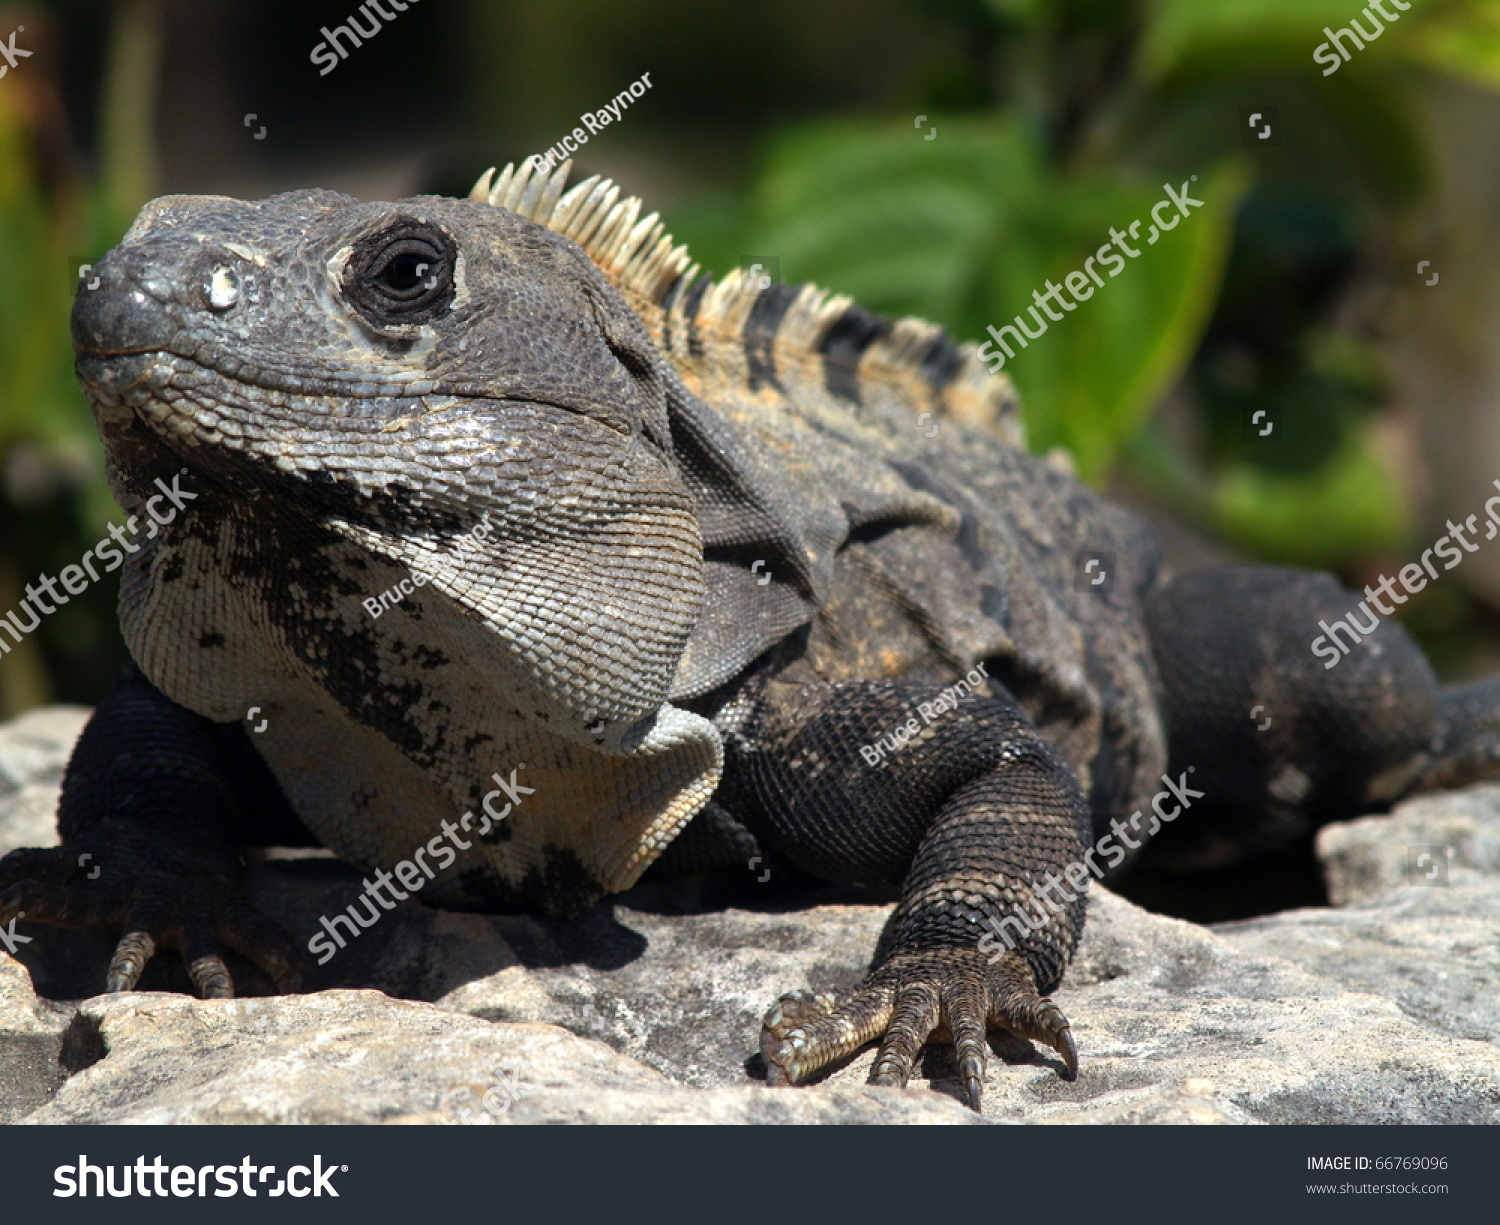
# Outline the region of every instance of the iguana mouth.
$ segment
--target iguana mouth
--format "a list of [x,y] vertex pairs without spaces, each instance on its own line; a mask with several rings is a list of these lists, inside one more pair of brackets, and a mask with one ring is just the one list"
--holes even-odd
[[[314,377],[280,371],[259,364],[213,360],[223,355],[213,353],[189,355],[159,347],[112,350],[76,349],[75,368],[78,378],[88,386],[116,392],[135,385],[158,366],[177,375],[205,374],[229,383],[253,388],[259,391],[307,397],[334,397],[347,399],[400,398],[427,395],[440,389],[436,380],[407,371],[395,372],[379,377],[338,376]],[[443,394],[465,395],[465,391],[443,390]],[[478,396],[478,391],[468,390],[467,395]],[[164,386],[176,385],[171,378]]]
[[[233,372],[210,362],[159,347],[146,349],[76,350],[74,374],[93,398],[106,396],[118,404],[132,391],[146,395],[149,402],[163,403],[155,393],[171,389],[193,409],[215,411],[234,408],[234,397],[213,397],[210,404],[189,394],[215,382],[224,387],[254,389],[245,406],[247,412],[278,402],[265,396],[284,396],[288,407],[292,400],[320,400],[337,415],[338,404],[380,400],[387,403],[435,397],[444,401],[473,401],[494,404],[520,404],[542,406],[586,418],[627,438],[630,432],[611,420],[598,418],[586,406],[566,403],[557,397],[521,396],[479,386],[446,383],[427,377],[383,380],[353,379],[318,381],[243,364]],[[442,412],[444,404],[423,404],[420,412]],[[166,378],[151,379],[157,368],[166,372]],[[179,402],[170,411],[184,413]]]
[[[119,392],[136,383],[146,372],[151,358],[172,356],[159,349],[131,349],[114,351],[75,351],[75,374],[86,388],[114,392]],[[120,372],[130,369],[123,359],[130,358],[143,359],[135,363],[134,377],[122,384]]]

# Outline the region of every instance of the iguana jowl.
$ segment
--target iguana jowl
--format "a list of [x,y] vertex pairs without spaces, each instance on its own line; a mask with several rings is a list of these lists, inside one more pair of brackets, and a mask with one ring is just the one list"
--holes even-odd
[[[1081,895],[998,959],[980,940],[1157,790],[1170,757],[1207,797],[1170,833],[1184,862],[1285,839],[1421,786],[1479,777],[1495,760],[1495,686],[1443,691],[1398,626],[1329,674],[1308,652],[1309,627],[1349,606],[1332,579],[1267,568],[1201,572],[1170,583],[1141,524],[1023,449],[1010,385],[929,323],[883,320],[811,286],[753,286],[736,271],[715,284],[613,185],[593,178],[562,194],[568,167],[537,176],[530,166],[483,178],[470,198],[368,203],[316,190],[250,201],[174,196],[150,203],[74,307],[77,370],[101,425],[115,493],[133,511],[159,478],[181,477],[193,506],[130,558],[121,587],[121,621],[135,662],[93,716],[70,763],[59,813],[62,849],[16,851],[0,862],[0,916],[121,931],[108,988],[130,989],[159,939],[179,946],[204,995],[233,993],[221,948],[238,948],[291,987],[295,945],[241,893],[241,848],[313,835],[362,868],[391,867],[478,805],[492,775],[523,770],[527,801],[437,871],[423,897],[450,908],[571,914],[632,883],[665,852],[678,866],[737,865],[762,852],[826,879],[902,886],[867,982],[847,1000],[788,995],[767,1014],[762,1044],[772,1081],[795,1081],[876,1039],[875,1082],[904,1085],[929,1036],[953,1041],[970,1102],[979,1105],[987,1028],[1000,1027],[1055,1047],[1069,1077],[1078,1064],[1069,1024],[1052,1000],[1084,923]],[[862,754],[981,663],[990,678],[873,765]],[[416,575],[426,581],[374,619],[363,601]],[[1075,580],[1080,550],[1113,557],[1106,585]],[[1259,701],[1277,712],[1264,734],[1248,712]],[[259,706],[265,730],[248,737],[240,721]],[[103,871],[81,879],[81,850]]]

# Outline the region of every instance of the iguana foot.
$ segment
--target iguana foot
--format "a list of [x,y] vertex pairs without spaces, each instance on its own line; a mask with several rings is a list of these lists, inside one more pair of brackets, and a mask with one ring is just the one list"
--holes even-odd
[[1038,994],[1031,968],[1013,951],[992,966],[987,956],[975,948],[943,947],[892,954],[842,1005],[829,996],[803,992],[783,996],[764,1017],[761,1045],[770,1084],[792,1084],[878,1038],[882,1045],[869,1079],[871,1084],[905,1086],[929,1037],[954,1043],[968,1104],[979,1111],[986,1060],[986,1032],[994,1026],[1050,1046],[1062,1055],[1064,1079],[1076,1079],[1078,1069],[1077,1048],[1067,1019],[1050,999]]
[[299,975],[290,940],[277,924],[256,912],[243,892],[239,856],[140,844],[140,831],[106,821],[90,829],[82,839],[62,848],[21,848],[0,859],[0,926],[15,920],[61,927],[123,931],[107,971],[106,992],[133,991],[159,942],[179,948],[194,986],[203,998],[231,998],[235,993],[233,978],[221,954],[224,947],[239,951],[262,969],[283,992],[297,990]]

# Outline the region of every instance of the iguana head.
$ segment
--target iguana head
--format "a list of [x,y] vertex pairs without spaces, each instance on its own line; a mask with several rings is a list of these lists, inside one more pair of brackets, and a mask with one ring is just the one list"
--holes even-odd
[[[274,455],[286,424],[267,408],[272,402],[337,402],[352,409],[340,416],[391,423],[446,396],[476,407],[501,402],[555,407],[580,436],[609,445],[634,436],[668,454],[664,376],[647,337],[594,263],[572,241],[507,211],[466,201],[427,197],[390,204],[364,203],[331,192],[296,192],[251,203],[216,197],[167,197],[148,204],[122,242],[96,269],[97,286],[80,292],[73,316],[79,375],[102,403],[126,388],[181,407],[156,419],[175,446],[228,445],[249,455]],[[216,397],[243,425],[236,442],[212,437],[214,425],[198,404]],[[298,421],[300,431],[335,436],[347,428],[314,418]]]
[[[758,518],[763,535],[776,533],[749,464],[734,463],[733,439],[688,397],[632,312],[584,250],[556,232],[484,203],[429,197],[378,205],[327,192],[298,192],[250,203],[215,197],[169,197],[151,203],[77,298],[73,322],[78,367],[121,479],[143,487],[160,466],[187,468],[242,494],[269,497],[363,541],[383,536],[404,564],[424,542],[439,551],[488,513],[502,527],[497,549],[512,562],[469,580],[490,587],[511,585],[524,552],[549,558],[523,581],[538,596],[549,587],[558,607],[532,600],[533,631],[563,653],[576,640],[590,695],[577,704],[580,727],[639,722],[665,699],[704,600],[702,502],[711,515],[735,508],[747,546]],[[795,563],[781,577],[807,588]]]
[[[152,202],[78,295],[73,320],[78,375],[97,413],[117,494],[133,510],[159,476],[176,476],[198,496],[188,512],[128,560],[121,620],[136,660],[167,695],[216,721],[283,707],[281,743],[269,731],[256,742],[299,808],[334,810],[358,796],[369,810],[425,808],[436,821],[478,804],[491,776],[526,762],[531,811],[509,819],[492,853],[511,886],[574,853],[564,875],[575,895],[628,884],[713,791],[720,756],[716,732],[670,699],[707,690],[814,611],[811,564],[758,460],[683,386],[598,265],[569,238],[489,203],[428,197],[374,204],[327,192],[296,192],[257,202],[178,196]],[[386,862],[409,852],[410,833],[387,834],[320,832],[356,861]],[[738,590],[750,615],[716,621],[688,667],[689,640],[705,637],[704,606]],[[382,759],[376,784],[359,772],[329,788],[333,757]],[[363,601],[412,577],[422,584],[377,619]],[[777,580],[767,588],[750,566],[769,558]],[[593,758],[586,784],[562,781]]]

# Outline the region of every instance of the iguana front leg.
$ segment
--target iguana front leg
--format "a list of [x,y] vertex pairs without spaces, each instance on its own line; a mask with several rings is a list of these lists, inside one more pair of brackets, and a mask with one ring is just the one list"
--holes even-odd
[[179,948],[197,992],[205,998],[234,996],[234,982],[221,950],[231,947],[253,960],[283,991],[297,988],[297,960],[290,941],[277,924],[254,909],[242,889],[243,845],[304,845],[313,843],[238,727],[214,724],[169,700],[131,663],[88,722],[69,762],[59,806],[60,847],[18,849],[0,859],[0,924],[22,916],[27,923],[110,930],[121,935],[103,984],[108,992],[134,990],[159,942]]
[[[911,742],[871,764],[862,749],[888,738],[942,691],[941,686],[879,681],[824,685],[770,685],[754,722],[730,751],[725,798],[771,848],[818,877],[873,884],[904,882],[901,903],[891,919],[865,983],[842,1004],[821,996],[784,996],[766,1015],[761,1047],[772,1083],[795,1082],[879,1038],[872,1083],[905,1085],[924,1042],[933,1037],[954,1042],[969,1103],[978,1110],[985,1063],[985,1034],[992,1026],[1043,1042],[1062,1054],[1064,1076],[1076,1076],[1077,1052],[1068,1021],[1045,994],[1057,986],[1081,934],[1085,899],[1064,889],[1054,912],[1037,899],[1049,876],[1082,859],[1089,827],[1088,807],[1071,772],[1012,701],[971,695],[925,724]],[[1036,928],[1015,919],[1027,907],[1049,917]],[[997,929],[1008,935],[1009,949],[994,938]]]

